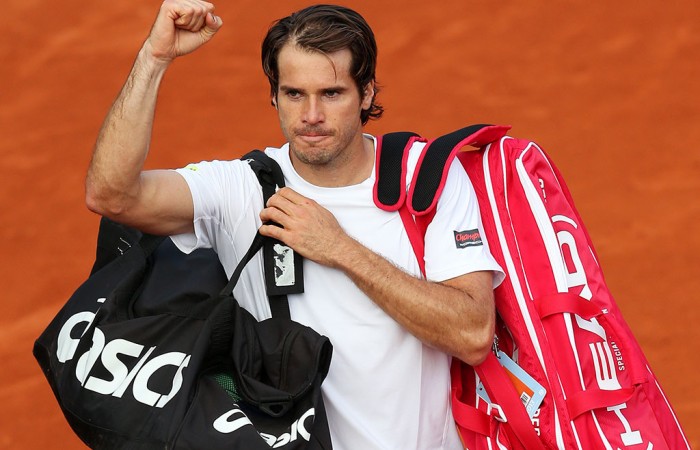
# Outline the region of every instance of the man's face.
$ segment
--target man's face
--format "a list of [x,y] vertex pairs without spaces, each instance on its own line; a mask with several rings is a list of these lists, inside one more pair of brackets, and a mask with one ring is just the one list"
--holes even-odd
[[368,86],[362,99],[350,72],[351,52],[346,49],[326,55],[302,49],[293,44],[287,43],[278,54],[279,85],[276,101],[282,131],[290,144],[292,163],[310,166],[328,166],[341,167],[344,161],[353,157],[352,152],[362,149],[362,126],[360,116],[360,110],[370,108],[373,93],[372,87]]

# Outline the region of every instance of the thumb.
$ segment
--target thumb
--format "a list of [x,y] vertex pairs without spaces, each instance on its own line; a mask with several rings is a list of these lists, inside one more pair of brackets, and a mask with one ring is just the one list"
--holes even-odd
[[208,41],[223,25],[223,21],[220,17],[213,14],[214,13],[209,13],[206,17],[204,27],[199,31]]

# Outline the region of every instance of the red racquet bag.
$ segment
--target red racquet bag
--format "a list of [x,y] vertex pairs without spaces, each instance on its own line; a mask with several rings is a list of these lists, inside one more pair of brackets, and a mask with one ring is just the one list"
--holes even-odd
[[575,207],[570,192],[555,165],[536,143],[507,136],[508,126],[474,125],[427,142],[410,181],[406,182],[405,151],[417,140],[426,141],[412,133],[391,133],[379,139],[375,201],[382,209],[400,211],[418,258],[422,258],[423,237],[439,199],[450,164],[456,157],[469,175],[479,201],[483,227],[492,253],[506,273],[506,280],[494,291],[498,318],[494,349],[485,362],[475,368],[455,359],[452,365],[452,410],[465,446],[470,449],[670,449],[690,449],[676,415],[606,285],[592,242]]

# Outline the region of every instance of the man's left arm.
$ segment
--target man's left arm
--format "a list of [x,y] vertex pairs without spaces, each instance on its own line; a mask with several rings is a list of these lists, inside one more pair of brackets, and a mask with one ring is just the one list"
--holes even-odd
[[281,224],[283,228],[272,225],[262,225],[260,233],[281,240],[307,258],[323,265],[341,270],[369,297],[388,314],[415,336],[426,343],[458,358],[469,364],[476,365],[483,361],[491,347],[495,325],[495,312],[493,296],[492,271],[473,272],[438,283],[416,278],[364,246],[344,232],[333,215],[320,205],[288,188],[283,188],[272,197],[260,215],[263,222],[271,221]]
[[427,281],[410,275],[346,235],[344,239],[354,241],[343,244],[345,248],[336,261],[337,267],[349,276],[357,286],[388,314],[420,340],[458,358],[471,365],[477,365],[485,359],[492,346],[495,326],[495,312],[493,292],[493,276],[491,271],[472,272],[439,283]]

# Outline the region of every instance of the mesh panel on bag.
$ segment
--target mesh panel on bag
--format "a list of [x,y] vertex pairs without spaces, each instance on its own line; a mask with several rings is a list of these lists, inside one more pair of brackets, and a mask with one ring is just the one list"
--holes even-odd
[[235,402],[240,402],[241,398],[237,391],[235,382],[233,378],[230,374],[224,373],[213,374],[213,377],[217,382],[228,394]]

